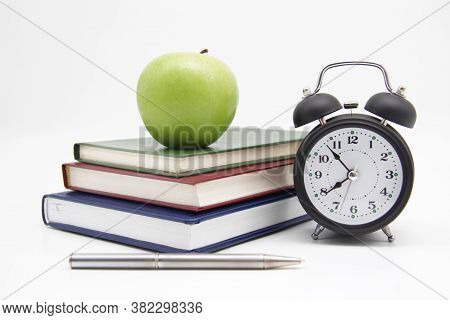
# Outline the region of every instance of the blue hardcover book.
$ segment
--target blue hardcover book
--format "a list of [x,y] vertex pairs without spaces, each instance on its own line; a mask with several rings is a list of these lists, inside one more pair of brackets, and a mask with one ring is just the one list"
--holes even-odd
[[189,211],[125,200],[76,191],[44,195],[42,203],[42,209],[43,219],[45,224],[58,229],[125,244],[160,252],[213,252],[230,246],[275,232],[310,219],[301,206],[293,191],[284,191],[254,199],[204,211],[194,214]]

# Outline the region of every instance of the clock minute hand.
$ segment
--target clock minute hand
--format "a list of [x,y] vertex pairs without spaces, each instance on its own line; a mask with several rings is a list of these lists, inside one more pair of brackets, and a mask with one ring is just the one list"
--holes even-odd
[[349,173],[351,171],[343,162],[340,157],[340,155],[335,152],[327,145],[327,147],[333,155],[334,159],[340,162],[345,168]]

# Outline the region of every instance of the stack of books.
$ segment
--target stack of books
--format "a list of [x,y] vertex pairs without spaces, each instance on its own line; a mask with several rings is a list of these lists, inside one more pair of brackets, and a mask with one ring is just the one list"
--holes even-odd
[[44,195],[42,209],[44,222],[54,228],[162,252],[213,252],[235,244],[269,234],[309,219],[300,205],[293,189],[293,160],[305,132],[248,128],[230,128],[217,142],[205,149],[171,150],[160,145],[152,138],[131,139],[75,144],[74,151],[75,163],[62,164],[64,187],[75,191]]

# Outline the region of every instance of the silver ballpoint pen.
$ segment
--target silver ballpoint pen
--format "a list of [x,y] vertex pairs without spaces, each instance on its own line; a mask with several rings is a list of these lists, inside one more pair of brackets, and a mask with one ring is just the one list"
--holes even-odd
[[73,253],[69,260],[72,269],[269,269],[300,264],[303,261],[299,258],[261,254],[198,254],[194,253],[172,254],[155,253],[149,254],[144,253],[116,254],[105,254]]

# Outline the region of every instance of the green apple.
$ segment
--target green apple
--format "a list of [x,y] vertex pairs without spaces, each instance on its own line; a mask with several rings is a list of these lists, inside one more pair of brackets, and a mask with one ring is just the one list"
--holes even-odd
[[161,56],[150,62],[143,71],[139,79],[137,89],[137,100],[140,114],[147,129],[158,142],[170,148],[179,148],[206,147],[215,141],[224,133],[231,123],[235,115],[238,102],[238,88],[236,80],[230,69],[221,61],[207,54],[207,49],[199,53],[172,53]]

